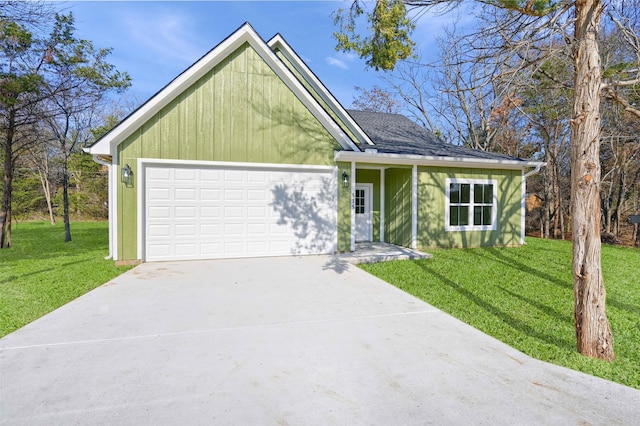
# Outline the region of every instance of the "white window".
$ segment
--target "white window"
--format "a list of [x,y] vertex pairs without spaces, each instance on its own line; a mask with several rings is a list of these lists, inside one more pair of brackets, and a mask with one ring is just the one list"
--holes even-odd
[[497,180],[462,179],[446,179],[446,198],[445,227],[447,231],[473,231],[496,230],[497,226]]

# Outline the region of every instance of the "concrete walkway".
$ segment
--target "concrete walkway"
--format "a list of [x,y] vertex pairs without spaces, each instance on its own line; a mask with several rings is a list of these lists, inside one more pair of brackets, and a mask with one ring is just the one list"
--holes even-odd
[[409,248],[381,242],[364,242],[356,244],[356,250],[353,252],[342,253],[335,256],[338,260],[352,264],[371,263],[393,260],[405,260],[431,258],[432,256],[417,250]]
[[143,264],[69,304],[0,340],[0,424],[13,425],[123,425],[420,425],[429,424],[634,425],[640,418],[640,391],[538,361],[524,355],[350,265],[345,265],[328,256]]

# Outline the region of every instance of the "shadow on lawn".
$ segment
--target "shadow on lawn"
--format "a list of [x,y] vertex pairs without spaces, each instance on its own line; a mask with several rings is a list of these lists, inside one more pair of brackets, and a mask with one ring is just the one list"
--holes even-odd
[[0,284],[10,283],[13,281],[30,276],[36,275],[47,272],[53,271],[54,268],[46,268],[40,270],[27,273],[19,275],[16,275],[10,276],[1,280],[0,279]]
[[430,268],[423,262],[414,262],[418,265],[426,272],[468,300],[497,318],[503,321],[514,329],[528,336],[530,336],[562,349],[571,350],[575,350],[575,342],[564,339],[561,339],[549,334],[544,333],[542,330],[538,330],[519,320],[511,315],[479,297],[443,275]]
[[[510,257],[504,255],[503,251],[495,248],[480,249],[484,252],[490,253],[493,257],[492,260],[499,262],[510,267],[513,267],[521,271],[543,279],[558,286],[563,289],[568,289],[573,291],[573,282],[569,280],[563,280],[534,268]],[[607,292],[606,300],[606,304],[617,309],[628,312],[634,315],[640,314],[640,307],[625,303],[620,301]],[[479,257],[489,258],[489,256],[483,256],[478,249],[469,250],[469,253]],[[572,266],[570,257],[568,261],[568,266]],[[606,281],[605,286],[606,289]]]

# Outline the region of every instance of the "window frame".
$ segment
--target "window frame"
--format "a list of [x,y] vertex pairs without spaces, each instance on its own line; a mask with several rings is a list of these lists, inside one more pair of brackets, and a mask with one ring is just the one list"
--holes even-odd
[[[495,231],[497,228],[497,212],[498,208],[497,183],[497,179],[480,179],[458,178],[446,178],[445,205],[445,231]],[[493,189],[491,217],[491,225],[473,225],[474,208],[476,205],[474,201],[474,185],[493,185]],[[450,225],[450,207],[453,205],[468,205],[468,221],[469,225]],[[451,184],[470,184],[469,203],[451,203]],[[478,206],[485,206],[488,204],[482,203]]]

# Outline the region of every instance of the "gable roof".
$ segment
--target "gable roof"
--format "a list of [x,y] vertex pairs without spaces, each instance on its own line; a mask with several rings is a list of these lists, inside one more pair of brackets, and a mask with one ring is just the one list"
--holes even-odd
[[369,136],[374,143],[374,149],[366,149],[364,153],[336,153],[336,160],[368,162],[378,162],[396,164],[444,165],[467,167],[491,167],[515,169],[520,169],[528,167],[538,167],[544,163],[526,160],[505,155],[448,144],[437,137],[431,132],[420,126],[403,115],[397,114],[352,110],[347,111],[356,122]]
[[294,93],[300,100],[345,150],[359,150],[350,138],[311,95],[294,74],[283,63],[257,33],[250,24],[246,23],[206,54],[162,89],[85,151],[96,156],[114,156],[118,144],[122,142],[137,130],[162,109],[245,43],[248,43]]
[[267,43],[272,50],[281,52],[294,69],[320,98],[324,103],[338,118],[341,123],[345,125],[348,130],[355,135],[359,142],[368,145],[374,145],[369,137],[357,124],[340,103],[293,49],[280,34],[277,34],[271,39]]

